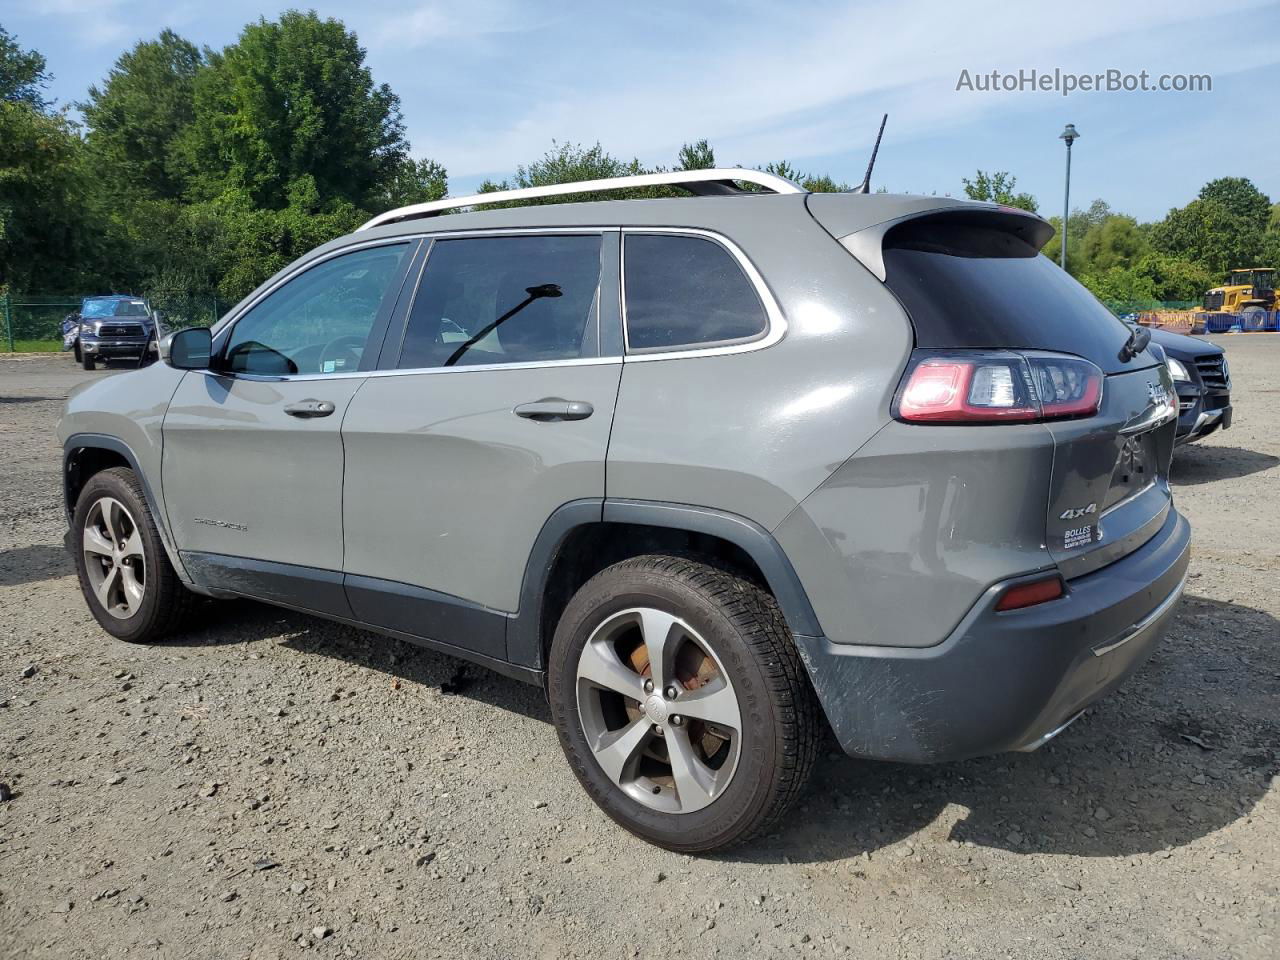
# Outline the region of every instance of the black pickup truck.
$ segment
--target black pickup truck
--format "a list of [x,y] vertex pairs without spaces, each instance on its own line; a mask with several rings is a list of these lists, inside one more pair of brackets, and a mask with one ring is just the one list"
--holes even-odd
[[86,370],[92,370],[99,359],[130,357],[145,361],[152,346],[155,319],[146,300],[135,296],[112,295],[83,298],[79,311],[70,315],[63,321],[64,349],[73,349],[76,358]]

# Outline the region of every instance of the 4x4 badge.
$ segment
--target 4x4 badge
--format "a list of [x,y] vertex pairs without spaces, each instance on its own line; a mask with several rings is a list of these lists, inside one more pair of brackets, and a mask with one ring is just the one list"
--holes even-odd
[[1079,518],[1083,516],[1096,513],[1097,509],[1096,503],[1089,503],[1086,507],[1080,508],[1069,508],[1060,515],[1060,519],[1065,521]]

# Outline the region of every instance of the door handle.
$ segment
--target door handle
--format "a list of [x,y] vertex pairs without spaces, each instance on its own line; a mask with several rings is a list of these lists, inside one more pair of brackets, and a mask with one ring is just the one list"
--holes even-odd
[[532,402],[523,403],[514,408],[514,412],[517,416],[538,421],[549,422],[586,419],[594,413],[594,407],[589,402],[564,400],[556,397],[551,397]]
[[336,408],[333,402],[313,399],[306,399],[295,403],[286,405],[283,410],[291,416],[303,419],[325,417],[334,413]]

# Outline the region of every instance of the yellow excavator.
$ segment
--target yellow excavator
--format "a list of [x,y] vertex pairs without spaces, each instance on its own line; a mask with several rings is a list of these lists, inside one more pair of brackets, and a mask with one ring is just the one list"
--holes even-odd
[[1262,329],[1266,324],[1268,312],[1276,309],[1275,268],[1263,267],[1232,269],[1225,285],[1210,289],[1204,296],[1203,308],[1206,313],[1239,313],[1241,328],[1246,331]]

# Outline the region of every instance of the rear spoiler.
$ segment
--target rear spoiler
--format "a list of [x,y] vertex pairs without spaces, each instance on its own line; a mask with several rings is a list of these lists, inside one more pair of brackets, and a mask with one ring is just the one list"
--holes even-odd
[[926,228],[932,225],[958,227],[981,226],[1014,236],[1039,251],[1053,235],[1054,227],[1037,215],[1015,207],[931,197],[884,197],[889,203],[876,204],[880,209],[857,209],[848,204],[849,200],[866,202],[873,197],[850,197],[838,194],[811,194],[806,198],[811,215],[882,282],[887,278],[882,253],[886,238],[890,233],[909,224],[913,227]]

